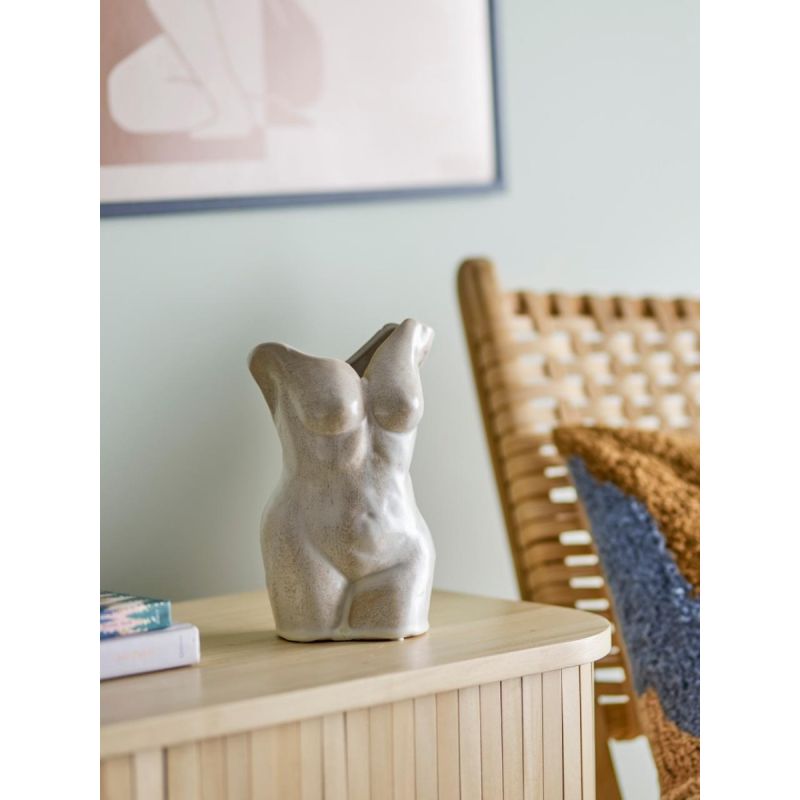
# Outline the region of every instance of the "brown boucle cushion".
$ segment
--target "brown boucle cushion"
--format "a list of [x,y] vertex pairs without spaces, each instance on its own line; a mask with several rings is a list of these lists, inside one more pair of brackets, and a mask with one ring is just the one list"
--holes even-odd
[[567,427],[555,431],[555,442],[566,459],[587,514],[629,658],[641,722],[650,741],[658,769],[663,800],[692,800],[699,797],[699,725],[700,453],[697,441],[684,435],[627,429]]

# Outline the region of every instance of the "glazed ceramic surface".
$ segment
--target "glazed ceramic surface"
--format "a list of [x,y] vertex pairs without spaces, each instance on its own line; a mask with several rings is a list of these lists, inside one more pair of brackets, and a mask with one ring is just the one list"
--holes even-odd
[[347,361],[314,357],[277,343],[261,344],[250,355],[250,369],[270,408],[283,448],[283,472],[262,516],[261,541],[268,589],[279,635],[297,641],[364,639],[398,639],[426,632],[435,554],[430,532],[416,505],[409,473],[417,427],[423,414],[423,398],[419,370],[432,344],[433,329],[411,319],[385,326]]

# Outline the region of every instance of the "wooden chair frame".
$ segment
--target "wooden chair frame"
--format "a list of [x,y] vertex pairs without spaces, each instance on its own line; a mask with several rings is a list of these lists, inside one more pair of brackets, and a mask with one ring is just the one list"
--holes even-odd
[[619,797],[607,748],[607,739],[631,739],[641,733],[625,653],[597,555],[565,465],[551,441],[552,428],[566,424],[632,425],[647,428],[698,430],[699,421],[699,301],[691,299],[629,298],[502,290],[491,261],[473,258],[460,265],[458,291],[467,342],[520,592],[523,599],[582,608],[606,616],[615,627],[611,653],[595,665],[598,734],[598,797]]

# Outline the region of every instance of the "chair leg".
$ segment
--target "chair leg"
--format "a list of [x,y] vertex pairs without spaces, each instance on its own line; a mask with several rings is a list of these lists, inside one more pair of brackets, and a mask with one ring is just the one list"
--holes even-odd
[[596,794],[597,800],[622,800],[616,775],[611,755],[604,716],[600,707],[595,707],[595,751],[596,773]]

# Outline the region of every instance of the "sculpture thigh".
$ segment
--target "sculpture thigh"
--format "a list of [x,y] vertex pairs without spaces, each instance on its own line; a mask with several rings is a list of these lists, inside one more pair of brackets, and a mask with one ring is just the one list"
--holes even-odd
[[329,632],[336,629],[339,621],[342,599],[347,588],[347,582],[343,575],[307,542],[293,534],[289,529],[279,530],[265,524],[262,530],[262,549],[267,585],[278,634],[284,638],[296,641],[313,641],[330,637]]
[[433,573],[433,548],[426,530],[425,539],[415,538],[404,559],[383,570],[369,574],[349,584],[348,599],[345,604],[349,638],[401,638],[422,634],[428,630],[428,616]]

